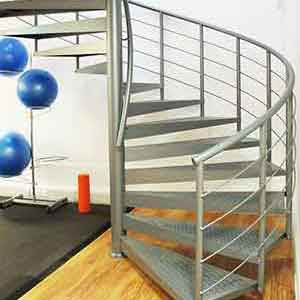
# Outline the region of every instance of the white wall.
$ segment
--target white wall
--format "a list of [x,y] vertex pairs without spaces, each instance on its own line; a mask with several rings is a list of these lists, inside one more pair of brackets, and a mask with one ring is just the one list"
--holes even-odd
[[[34,66],[48,69],[57,77],[60,87],[60,93],[57,102],[51,111],[47,114],[39,116],[36,121],[37,146],[36,151],[38,157],[50,155],[61,155],[69,157],[68,161],[53,166],[41,167],[38,171],[39,192],[43,195],[55,193],[66,193],[75,197],[77,174],[81,172],[90,172],[92,181],[92,190],[98,202],[109,202],[108,154],[107,137],[107,116],[106,83],[105,77],[77,75],[72,73],[75,66],[74,60],[34,59]],[[205,1],[188,0],[184,1],[174,0],[143,0],[144,3],[231,29],[262,41],[283,53],[293,62],[296,70],[300,72],[300,63],[299,54],[300,38],[296,28],[299,24],[300,9],[296,4],[296,0],[271,0],[261,1],[257,0],[247,1],[233,0],[221,1],[217,0]],[[16,80],[0,78],[1,94],[0,129],[14,129],[28,135],[28,115],[17,99],[15,90]],[[3,180],[0,184],[3,192],[12,193],[17,190],[29,192],[29,176],[16,179],[17,183]],[[295,219],[296,232],[300,233],[299,214],[300,206],[295,200],[295,214],[298,213]],[[48,48],[52,46],[67,45],[62,42],[41,42],[41,48]],[[1,28],[10,27],[16,27],[16,20],[9,22],[5,21],[0,23]],[[175,88],[170,91],[170,96],[187,96]],[[137,73],[141,78],[156,81],[158,77]],[[98,61],[103,58],[92,59],[83,63]],[[300,89],[300,81],[296,82],[296,90]],[[74,16],[68,15],[61,19],[70,19]],[[151,95],[157,97],[157,93],[147,95],[151,100]],[[138,99],[144,99],[141,95]],[[298,161],[299,172],[300,166]]]

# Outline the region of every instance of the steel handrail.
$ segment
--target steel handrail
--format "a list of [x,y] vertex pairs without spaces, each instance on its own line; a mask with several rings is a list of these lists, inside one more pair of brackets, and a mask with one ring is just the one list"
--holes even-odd
[[[122,109],[122,113],[119,128],[117,139],[117,145],[118,147],[122,146],[124,140],[124,136],[127,123],[128,111],[131,98],[131,94],[133,79],[133,68],[134,64],[133,59],[134,52],[133,41],[133,32],[132,28],[130,10],[128,0],[123,0],[124,9],[126,17],[127,35],[127,81],[125,91],[125,95]],[[122,84],[123,86],[123,81]]]
[[130,4],[140,7],[178,19],[199,25],[225,34],[229,36],[234,37],[263,49],[269,52],[280,60],[286,68],[286,88],[282,94],[280,100],[262,116],[258,118],[251,124],[236,134],[228,138],[224,141],[197,155],[192,156],[193,165],[199,165],[200,161],[205,161],[217,155],[245,138],[264,124],[272,118],[282,107],[288,100],[292,93],[295,82],[295,74],[292,66],[288,60],[280,53],[274,49],[265,44],[241,34],[233,31],[191,18],[156,8],[134,1],[129,1]]

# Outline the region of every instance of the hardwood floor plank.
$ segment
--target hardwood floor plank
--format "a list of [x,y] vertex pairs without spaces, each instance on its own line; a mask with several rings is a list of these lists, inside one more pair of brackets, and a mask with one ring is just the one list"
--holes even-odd
[[[79,300],[83,299],[96,300],[100,299],[111,300],[170,300],[169,296],[167,295],[136,267],[126,259],[112,259],[110,255],[110,248],[111,242],[110,231],[108,231],[101,236],[59,269],[39,284],[20,299],[25,300]],[[267,263],[267,275],[265,295],[263,300],[290,300],[294,299],[294,277],[293,254],[292,243],[289,241],[284,241],[268,254]],[[158,212],[154,210],[139,209],[137,212],[147,215],[191,220],[195,218],[193,214],[181,211],[167,210]],[[171,243],[162,242],[139,234],[134,235],[158,245],[162,244],[166,247],[193,257],[193,250]],[[222,223],[228,226],[233,225],[245,227],[255,220],[255,216],[251,216],[242,215],[228,218]],[[212,262],[216,265],[222,266],[230,269],[236,265],[237,261],[219,256],[214,258]],[[284,224],[283,220],[277,217],[269,217],[268,222],[269,229],[275,226],[283,228]],[[250,264],[241,270],[241,274],[246,274],[252,277],[256,275],[257,269],[256,265]],[[215,219],[219,215],[215,214],[210,214],[205,217],[207,221]],[[249,295],[244,299],[257,299],[256,295]]]

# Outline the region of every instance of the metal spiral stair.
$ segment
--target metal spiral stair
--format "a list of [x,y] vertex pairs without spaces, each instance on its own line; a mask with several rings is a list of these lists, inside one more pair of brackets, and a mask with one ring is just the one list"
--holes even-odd
[[[76,73],[90,75],[108,75],[109,100],[112,220],[112,252],[115,257],[127,256],[174,298],[179,300],[234,299],[253,289],[263,291],[266,254],[282,239],[291,236],[291,201],[293,194],[294,168],[293,98],[294,73],[288,61],[274,50],[261,43],[230,31],[138,3],[124,1],[124,20],[127,26],[122,26],[122,16],[121,1],[87,0],[83,1],[71,0],[59,1],[23,0],[19,1],[0,2],[0,17],[15,17],[27,23],[21,16],[35,15],[34,26],[0,31],[0,35],[33,39],[37,42],[41,39],[58,38],[73,44],[61,48],[42,50],[36,48],[35,57],[75,57],[77,62]],[[211,96],[223,102],[232,103],[225,96],[205,88],[208,79],[230,86],[236,91],[235,114],[228,116],[206,114],[206,108],[210,105],[206,98]],[[178,209],[195,212],[196,218],[195,222],[146,216],[139,214],[125,212],[128,207],[134,208],[169,209]],[[151,245],[127,235],[127,231],[142,233],[164,241],[170,241],[195,248],[195,259],[191,259],[165,248]],[[153,42],[159,45],[159,56],[135,48],[133,42],[135,38],[152,40],[146,35],[133,33],[135,23],[143,24],[159,32],[159,39]],[[199,91],[199,97],[184,99],[166,99],[167,79]],[[237,131],[218,137],[206,137],[190,134],[181,141],[164,139],[168,135],[230,126]],[[171,48],[199,58],[199,69],[197,70],[166,58],[165,48]],[[166,33],[192,39],[199,44],[199,55],[171,45],[165,38]],[[166,73],[166,62],[194,72],[200,79],[199,86]],[[222,222],[228,215],[251,214],[258,218],[246,228],[222,226]],[[221,154],[244,150],[257,149],[258,159],[249,152],[246,159],[214,162],[207,161]],[[194,37],[167,27],[167,18],[197,26],[200,35]],[[157,191],[149,189],[148,185],[168,183],[178,184],[187,182],[194,183],[197,187],[190,191],[177,190]],[[217,74],[207,74],[206,69],[207,61],[234,72],[235,84],[227,82]],[[216,268],[210,261],[216,254],[236,259],[241,262],[231,271]],[[206,56],[206,49],[209,46],[234,55],[235,66],[230,66],[225,62]],[[267,230],[266,219],[269,214],[287,217],[287,227],[285,231],[277,229]],[[155,25],[130,16],[131,7],[156,14],[159,22]],[[236,47],[230,48],[206,37],[207,29],[233,38]],[[159,72],[133,62],[136,52],[158,60]],[[265,62],[261,62],[242,52],[243,42],[264,51]],[[265,99],[246,91],[242,84],[244,80],[254,81],[265,89]],[[247,263],[257,263],[258,275],[256,280],[239,275],[238,271]],[[237,189],[225,190],[229,185],[244,180],[258,180],[258,186],[247,191]],[[243,69],[243,59],[265,71],[265,82]],[[264,114],[256,115],[243,103],[243,94],[256,101],[253,105],[264,104]],[[149,72],[158,76],[158,81],[135,81],[134,68]],[[89,66],[80,66],[80,57],[105,55],[107,61]],[[189,162],[158,166],[150,164],[156,160],[172,159],[186,156],[193,157]],[[79,12],[107,9],[106,17],[90,19]],[[75,12],[76,21],[61,22],[54,14],[64,12]],[[145,116],[177,111],[176,117],[164,117],[157,120],[145,120]],[[284,152],[279,163],[273,159],[273,150],[282,143]],[[269,185],[275,177],[284,181],[283,189],[273,190]],[[216,212],[221,216],[207,224],[203,219],[206,212]],[[285,70],[283,75],[271,67],[276,58]],[[38,14],[50,19],[54,24],[38,25]],[[80,37],[86,35],[94,36],[96,41],[86,44],[80,42]],[[275,117],[282,121],[283,133],[272,126]],[[144,93],[159,91],[159,99],[147,99]],[[273,76],[283,82],[285,87],[277,92]],[[243,113],[253,116],[249,124],[243,123]],[[130,96],[141,93],[143,100],[132,101]],[[194,109],[197,115],[184,115],[185,109]],[[160,136],[159,142],[143,142],[145,138],[150,140]],[[76,36],[76,43],[68,41],[69,36]],[[137,146],[129,142],[143,139]],[[208,189],[205,184],[214,182],[213,188]],[[149,163],[136,167],[130,163]],[[122,48],[127,60],[123,65]],[[284,107],[286,112],[283,117],[279,113]],[[100,38],[98,33],[108,33]],[[121,37],[125,31],[126,39]]]

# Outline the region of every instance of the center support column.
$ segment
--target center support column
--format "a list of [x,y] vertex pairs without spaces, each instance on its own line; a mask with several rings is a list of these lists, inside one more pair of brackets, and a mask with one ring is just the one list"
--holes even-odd
[[124,161],[124,143],[121,147],[117,147],[117,139],[120,121],[121,117],[123,97],[122,96],[122,84],[123,80],[122,67],[122,0],[107,0],[107,61],[108,72],[107,76],[108,84],[108,111],[109,133],[109,146],[110,168],[110,188],[111,210],[112,236],[112,257],[122,257],[121,244],[121,237],[125,234],[122,221],[124,208],[123,203],[123,198],[125,190],[125,183],[124,172],[125,168]]

